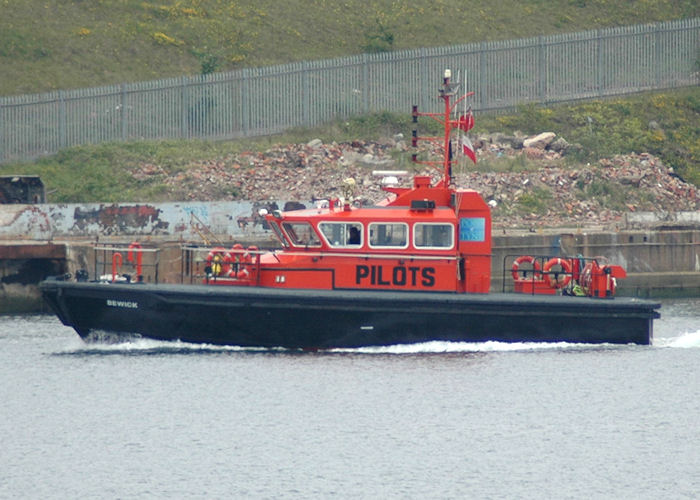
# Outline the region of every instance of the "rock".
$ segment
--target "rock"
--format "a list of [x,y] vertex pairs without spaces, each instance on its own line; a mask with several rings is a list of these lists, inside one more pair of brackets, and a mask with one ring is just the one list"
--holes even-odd
[[376,168],[388,168],[394,166],[394,160],[390,158],[382,159],[377,158],[371,154],[367,153],[361,158],[360,163],[365,166]]
[[489,142],[493,144],[499,144],[503,143],[504,138],[508,137],[504,134],[499,132],[495,132],[489,136]]
[[508,145],[514,149],[522,149],[523,147],[524,140],[522,137],[512,136],[501,136],[499,143]]
[[553,141],[556,136],[556,134],[552,132],[544,132],[533,137],[529,137],[523,141],[523,148],[534,148],[543,149]]
[[472,144],[475,148],[480,149],[481,149],[487,144],[490,142],[490,138],[487,136],[483,135],[479,135],[474,139],[472,139]]
[[314,150],[319,149],[323,145],[323,141],[320,139],[316,138],[307,143],[307,147]]
[[639,187],[642,179],[643,175],[638,176],[634,176],[630,175],[631,176],[623,176],[619,177],[619,180],[620,184],[627,185],[631,185],[635,187]]
[[523,150],[524,153],[528,159],[533,159],[535,160],[544,158],[545,154],[543,148],[530,147],[524,147]]
[[570,146],[568,142],[562,137],[559,137],[549,145],[549,149],[556,152],[560,153],[564,153]]

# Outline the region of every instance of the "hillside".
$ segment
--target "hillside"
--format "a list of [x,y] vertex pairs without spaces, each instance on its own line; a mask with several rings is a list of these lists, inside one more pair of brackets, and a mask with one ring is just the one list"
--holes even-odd
[[613,0],[495,0],[471,2],[456,0],[289,0],[226,1],[212,0],[75,0],[68,2],[56,0],[2,0],[0,23],[0,95],[12,95],[144,80],[228,70],[236,68],[334,57],[370,52],[508,39],[700,16],[700,4],[695,0],[655,0],[618,2]]

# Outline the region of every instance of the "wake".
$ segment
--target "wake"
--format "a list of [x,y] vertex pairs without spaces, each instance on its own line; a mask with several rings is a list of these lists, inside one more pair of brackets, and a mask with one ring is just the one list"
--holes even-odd
[[677,337],[663,338],[654,341],[654,345],[661,347],[684,348],[695,348],[700,347],[700,330],[683,334]]
[[397,355],[509,352],[527,352],[569,350],[595,350],[625,347],[611,344],[588,344],[561,342],[546,343],[542,342],[517,342],[513,343],[493,341],[481,342],[462,342],[434,341],[412,344],[400,344],[388,346],[371,346],[352,348],[337,348],[313,350],[256,347],[226,346],[207,344],[197,344],[178,341],[162,341],[140,338],[116,342],[97,342],[85,343],[78,339],[60,351],[52,354],[62,356],[108,356],[112,355],[131,356],[170,355],[199,355],[228,353],[255,354],[265,353],[288,354],[310,353],[318,355],[329,354]]

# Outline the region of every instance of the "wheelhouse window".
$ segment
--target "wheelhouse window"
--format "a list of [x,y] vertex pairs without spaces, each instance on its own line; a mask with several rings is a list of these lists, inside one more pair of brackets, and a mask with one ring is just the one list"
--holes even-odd
[[321,246],[320,239],[310,223],[301,221],[302,222],[284,222],[282,225],[284,230],[289,237],[293,245],[297,246],[312,247],[316,247]]
[[369,241],[370,247],[377,248],[406,248],[408,245],[408,225],[405,223],[371,223],[369,226]]
[[276,223],[271,223],[270,226],[279,240],[283,247],[289,247],[289,244],[287,240],[279,227]]
[[454,225],[446,223],[415,223],[414,228],[413,243],[416,248],[445,249],[453,248],[454,242]]
[[331,247],[338,248],[356,248],[362,246],[363,241],[362,224],[354,222],[320,222],[319,227],[320,231]]

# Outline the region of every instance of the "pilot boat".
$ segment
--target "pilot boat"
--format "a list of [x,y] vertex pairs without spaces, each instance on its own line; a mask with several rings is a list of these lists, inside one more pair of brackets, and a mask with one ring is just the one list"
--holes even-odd
[[373,206],[359,206],[350,199],[329,199],[311,209],[261,214],[281,243],[281,249],[262,251],[254,247],[189,247],[187,252],[200,252],[200,259],[189,255],[186,260],[202,266],[201,280],[194,283],[143,283],[140,278],[143,251],[138,244],[130,245],[128,258],[137,263],[137,280],[116,273],[122,254],[114,254],[113,274],[90,281],[82,271],[75,280],[65,277],[48,279],[39,285],[45,300],[64,324],[73,327],[84,340],[143,338],[247,347],[318,349],[362,347],[438,341],[463,342],[545,342],[651,344],[654,319],[659,318],[659,303],[615,296],[616,282],[626,276],[623,267],[584,257],[524,255],[515,258],[510,269],[513,279],[512,291],[491,293],[492,252],[490,207],[477,191],[454,186],[452,172],[457,150],[476,160],[466,136],[474,121],[470,110],[455,112],[473,92],[458,96],[458,86],[447,69],[437,95],[442,104],[438,113],[412,111],[414,124],[422,117],[438,121],[445,131],[441,137],[423,137],[413,130],[412,145],[431,140],[442,152],[441,158],[413,161],[433,166],[440,175],[415,175],[409,188],[386,182],[387,199]]

